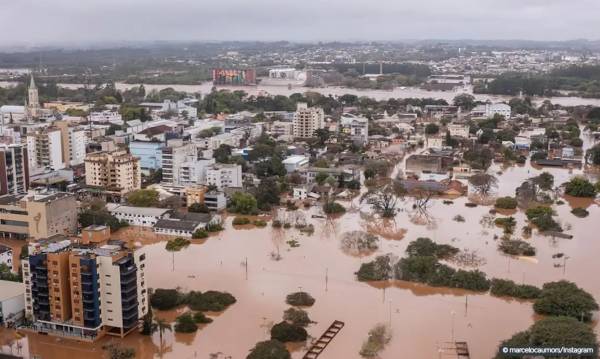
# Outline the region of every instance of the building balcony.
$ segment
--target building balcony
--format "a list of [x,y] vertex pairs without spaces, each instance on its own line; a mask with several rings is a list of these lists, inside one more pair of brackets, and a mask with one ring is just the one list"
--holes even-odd
[[128,304],[122,304],[122,308],[123,312],[127,312],[134,309],[138,310],[137,309],[139,304],[136,299],[136,301],[131,302]]

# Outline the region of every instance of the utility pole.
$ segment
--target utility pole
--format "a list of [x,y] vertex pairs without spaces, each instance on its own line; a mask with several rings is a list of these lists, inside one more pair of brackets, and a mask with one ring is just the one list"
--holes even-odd
[[455,343],[454,326],[455,311],[451,311],[451,340],[453,344]]
[[326,286],[325,285],[325,290],[328,291],[328,268],[326,268],[325,278],[325,282]]
[[391,329],[392,325],[392,302],[390,299],[389,304],[389,326]]
[[248,280],[248,260],[246,256],[245,259],[245,279]]
[[564,256],[563,259],[563,276],[566,275],[566,268],[567,260],[571,257],[565,256]]

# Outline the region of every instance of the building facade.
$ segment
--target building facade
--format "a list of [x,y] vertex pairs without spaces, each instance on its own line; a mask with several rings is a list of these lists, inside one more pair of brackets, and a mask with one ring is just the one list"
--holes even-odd
[[30,243],[28,257],[22,261],[23,280],[26,287],[25,300],[25,312],[33,321],[32,329],[52,335],[75,338],[82,340],[95,340],[106,334],[122,336],[138,328],[139,321],[148,311],[149,306],[147,288],[145,280],[145,254],[141,248],[134,249],[128,248],[120,241],[109,241],[110,230],[103,226],[95,226],[84,229],[80,243],[74,243],[62,236],[57,236]]
[[20,196],[6,195],[0,197],[0,237],[21,239],[32,238],[37,239],[59,234],[74,235],[77,231],[77,203],[74,195],[63,192],[56,192],[54,193],[43,193]]
[[17,144],[13,144],[9,145],[0,145],[0,195],[10,194],[17,195],[26,193],[29,187],[29,165],[27,149],[25,145]]
[[104,190],[124,194],[141,188],[141,173],[139,159],[123,150],[118,150],[111,152],[101,152],[91,153],[86,156],[85,163],[85,170],[86,186],[102,187]]
[[140,158],[140,167],[143,172],[148,172],[157,170],[161,168],[162,158],[162,149],[165,145],[161,142],[152,142],[136,141],[132,141],[129,145],[130,153],[134,156]]
[[306,103],[297,103],[297,110],[294,116],[293,125],[293,136],[299,138],[308,138],[313,137],[316,130],[324,127],[324,114],[323,109],[315,107],[309,108]]
[[28,151],[29,167],[32,172],[42,171],[47,169],[54,170],[62,169],[66,167],[63,155],[62,135],[61,130],[55,127],[51,127],[38,132],[27,135],[27,147]]
[[75,166],[83,164],[86,156],[86,146],[87,138],[84,130],[73,126],[69,126],[68,122],[64,121],[56,121],[52,124],[59,129],[61,134],[61,139],[63,159],[67,167]]
[[231,164],[222,164],[218,163],[208,167],[206,175],[206,184],[216,186],[220,190],[227,188],[242,188],[242,169],[241,165]]

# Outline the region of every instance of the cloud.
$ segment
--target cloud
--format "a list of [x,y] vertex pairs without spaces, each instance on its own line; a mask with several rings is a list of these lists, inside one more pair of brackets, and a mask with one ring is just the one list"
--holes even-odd
[[103,42],[168,40],[279,40],[306,41],[329,40],[368,40],[439,39],[508,39],[563,40],[578,38],[600,39],[600,29],[596,19],[600,9],[600,1],[594,0],[378,0],[221,0],[217,1],[197,0],[17,0],[0,0],[3,20],[0,24],[0,46],[17,44],[28,45],[77,44]]

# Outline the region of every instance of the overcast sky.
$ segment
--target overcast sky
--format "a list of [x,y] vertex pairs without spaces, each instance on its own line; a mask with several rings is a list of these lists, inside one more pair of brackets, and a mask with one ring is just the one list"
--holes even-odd
[[292,41],[442,39],[524,39],[539,40],[600,39],[600,0],[292,0],[47,0],[0,0],[0,46],[59,44],[90,44],[102,42],[169,40],[288,40]]

